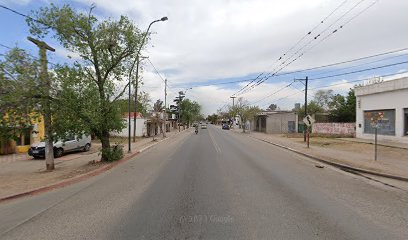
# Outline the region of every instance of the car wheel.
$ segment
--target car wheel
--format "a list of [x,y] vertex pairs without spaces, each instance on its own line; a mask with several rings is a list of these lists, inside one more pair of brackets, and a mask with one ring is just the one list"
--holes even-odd
[[90,144],[89,143],[85,145],[83,149],[84,152],[86,152],[90,150]]
[[54,156],[55,158],[59,158],[59,157],[63,156],[64,150],[62,148],[58,148],[54,150]]

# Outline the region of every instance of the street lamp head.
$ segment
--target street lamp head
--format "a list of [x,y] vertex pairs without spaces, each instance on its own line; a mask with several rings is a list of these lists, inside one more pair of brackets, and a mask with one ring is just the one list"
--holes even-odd
[[167,21],[168,19],[168,17],[163,17],[159,20],[163,21]]

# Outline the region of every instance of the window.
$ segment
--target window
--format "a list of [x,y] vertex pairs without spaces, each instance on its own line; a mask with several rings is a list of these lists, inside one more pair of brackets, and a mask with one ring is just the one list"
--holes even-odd
[[393,109],[390,109],[386,110],[382,110],[364,111],[364,133],[374,134],[375,133],[375,129],[373,125],[373,119],[377,118],[380,115],[384,116],[378,121],[378,134],[383,135],[395,135],[395,110]]

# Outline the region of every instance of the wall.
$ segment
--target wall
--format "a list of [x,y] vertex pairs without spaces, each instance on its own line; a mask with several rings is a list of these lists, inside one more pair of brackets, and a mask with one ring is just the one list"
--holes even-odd
[[[268,114],[267,116],[266,123],[266,133],[274,134],[279,133],[288,133],[288,121],[292,121],[296,124],[297,121],[297,114],[293,113],[276,113],[272,114]],[[295,133],[297,130],[297,125],[296,125],[295,126]]]
[[[395,109],[395,136],[378,135],[380,140],[381,139],[408,143],[408,136],[404,136],[404,109],[408,107],[408,88],[397,90],[383,92],[379,92],[382,84],[374,84],[373,88],[378,91],[372,93],[365,89],[372,86],[363,87],[360,89],[356,90],[357,99],[356,108],[356,136],[359,138],[370,139],[374,138],[373,134],[368,134],[364,133],[364,111],[373,110]],[[384,88],[384,90],[390,90],[388,85],[391,85],[387,83]],[[367,92],[372,94],[366,95],[357,95],[360,94],[365,94]],[[408,82],[408,78],[406,81]]]
[[[146,130],[145,121],[145,119],[141,118],[137,118],[136,121],[136,136],[141,137],[143,136]],[[115,136],[128,137],[128,119],[123,119],[123,120],[126,125],[124,129],[121,130],[123,131],[117,132],[111,132],[111,135]],[[135,119],[131,118],[131,136],[133,136],[133,132],[134,120]]]
[[314,123],[312,127],[312,133],[324,134],[341,135],[345,135],[354,136],[355,134],[355,128],[356,124],[354,123]]

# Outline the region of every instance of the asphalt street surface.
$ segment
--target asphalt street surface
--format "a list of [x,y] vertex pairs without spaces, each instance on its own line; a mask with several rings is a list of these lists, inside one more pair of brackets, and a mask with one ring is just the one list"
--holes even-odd
[[209,125],[208,129],[201,129],[197,135],[191,129],[160,143],[125,163],[105,173],[74,185],[33,196],[23,198],[0,204],[0,239],[212,239],[408,239],[408,196],[406,192],[329,167],[317,168],[316,163],[311,160],[232,131],[221,130],[219,126]]

